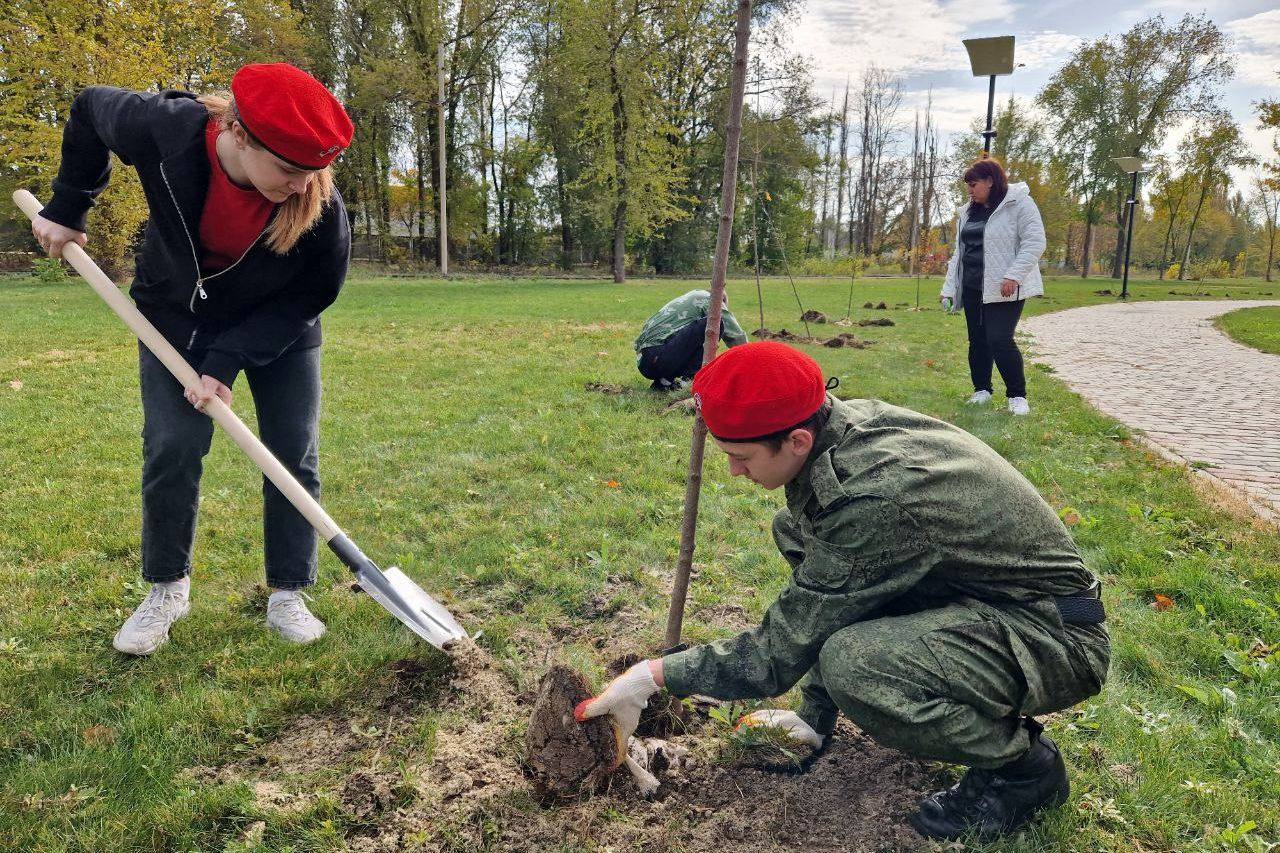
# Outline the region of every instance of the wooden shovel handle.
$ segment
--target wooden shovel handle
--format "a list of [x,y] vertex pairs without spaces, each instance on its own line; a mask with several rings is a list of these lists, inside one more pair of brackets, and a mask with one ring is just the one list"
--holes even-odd
[[[63,256],[155,356],[160,359],[186,389],[200,389],[200,377],[187,361],[153,326],[79,245],[69,241],[63,248]],[[318,503],[244,424],[231,409],[216,397],[205,405],[204,412],[218,423],[312,526],[326,542],[343,532]],[[29,191],[20,190],[13,192],[13,201],[33,222],[43,207]]]

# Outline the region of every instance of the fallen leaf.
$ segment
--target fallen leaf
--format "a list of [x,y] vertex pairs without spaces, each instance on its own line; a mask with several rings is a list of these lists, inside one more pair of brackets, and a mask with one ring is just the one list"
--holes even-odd
[[1071,507],[1064,507],[1059,513],[1061,519],[1066,526],[1074,526],[1080,523],[1082,518],[1078,511]]
[[116,730],[105,725],[97,724],[83,730],[82,735],[84,742],[89,746],[110,744],[116,740]]
[[15,379],[8,382],[9,386],[12,390],[19,391],[24,387],[24,383],[21,380]]
[[620,484],[618,481],[610,479],[605,483],[606,487],[613,489],[620,488]]
[[609,353],[605,351],[598,351],[597,354],[600,357],[608,357]]
[[1155,593],[1155,599],[1150,606],[1158,611],[1167,611],[1175,609],[1176,605],[1173,599],[1163,594]]

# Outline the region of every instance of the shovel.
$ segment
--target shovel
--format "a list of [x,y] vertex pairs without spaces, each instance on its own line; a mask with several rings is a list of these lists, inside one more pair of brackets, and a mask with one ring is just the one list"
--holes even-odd
[[[441,649],[466,636],[466,632],[446,609],[396,567],[382,570],[351,541],[325,511],[243,423],[229,407],[216,397],[205,405],[204,412],[218,423],[314,528],[338,558],[354,573],[359,586],[383,607],[422,639]],[[198,374],[77,244],[66,243],[62,255],[150,350],[188,390],[202,385]],[[13,193],[14,202],[33,221],[42,208],[38,200],[25,189]]]

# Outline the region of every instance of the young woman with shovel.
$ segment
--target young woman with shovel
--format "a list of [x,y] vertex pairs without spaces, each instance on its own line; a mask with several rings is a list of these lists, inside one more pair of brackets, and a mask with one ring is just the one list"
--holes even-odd
[[[214,426],[202,408],[215,397],[230,404],[234,379],[243,370],[253,393],[262,441],[314,498],[319,496],[318,421],[320,394],[320,315],[336,298],[349,267],[350,233],[344,204],[333,184],[330,165],[351,142],[353,127],[341,104],[315,79],[288,64],[246,65],[233,76],[230,98],[173,91],[146,93],[94,86],[77,96],[64,129],[61,164],[49,203],[33,221],[33,234],[47,254],[57,258],[68,241],[84,246],[86,213],[109,180],[112,153],[137,170],[148,202],[149,216],[130,293],[141,312],[200,374],[201,388],[186,390],[145,346],[140,346],[140,383],[143,408],[142,571],[152,590],[114,637],[114,647],[125,654],[149,655],[167,640],[170,626],[188,612],[189,580],[203,458],[209,450]],[[300,591],[316,581],[317,543],[312,526],[269,481],[264,479],[264,543],[269,598],[266,623],[289,641],[306,643],[322,637],[326,627],[308,609]]]

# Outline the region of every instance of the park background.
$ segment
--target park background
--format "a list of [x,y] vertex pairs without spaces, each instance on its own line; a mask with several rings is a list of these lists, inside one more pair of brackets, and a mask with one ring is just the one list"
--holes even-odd
[[[341,96],[356,123],[355,140],[335,169],[357,238],[356,257],[408,271],[439,263],[439,145],[444,144],[448,242],[453,268],[626,275],[708,273],[722,176],[734,5],[726,0],[459,0],[90,2],[15,0],[0,17],[0,191],[22,186],[45,195],[58,164],[59,134],[74,95],[89,84],[219,91],[243,62],[287,60],[307,69]],[[1015,181],[1027,181],[1047,226],[1046,266],[1053,272],[1120,277],[1129,180],[1112,158],[1133,155],[1147,158],[1131,261],[1144,274],[1178,280],[1272,275],[1280,213],[1275,132],[1280,125],[1280,11],[1258,2],[1216,3],[1207,8],[1126,4],[945,3],[929,0],[890,4],[783,1],[756,4],[731,263],[740,270],[817,275],[941,271],[963,192],[958,177],[979,150],[987,81],[969,77],[961,36],[1014,34],[1018,69],[998,81],[995,154]],[[90,251],[116,276],[123,276],[146,209],[137,182],[122,169],[94,214]],[[0,213],[0,251],[33,249],[17,212]],[[7,254],[8,267],[21,270],[29,257]]]
[[[325,554],[312,606],[331,632],[305,651],[285,646],[262,627],[260,477],[221,435],[207,460],[191,613],[159,655],[137,662],[113,653],[109,637],[147,591],[139,576],[137,344],[80,281],[47,262],[33,277],[30,232],[14,210],[0,213],[8,275],[0,276],[0,618],[0,850],[550,850],[913,849],[900,820],[914,798],[894,761],[858,776],[765,777],[732,765],[732,730],[715,724],[696,738],[702,782],[654,804],[615,792],[551,810],[534,801],[518,772],[528,693],[549,661],[567,661],[600,684],[615,655],[659,647],[671,583],[691,422],[643,389],[630,347],[639,326],[664,301],[707,282],[721,170],[731,41],[729,3],[375,3],[18,2],[0,11],[0,183],[46,194],[68,105],[83,85],[220,88],[243,61],[293,60],[334,86],[356,117],[357,141],[336,168],[357,232],[359,263],[325,323],[322,459],[326,508],[371,555],[404,568],[480,635],[503,680],[490,694],[458,686],[441,657],[351,587],[346,570]],[[1266,258],[1274,237],[1275,11],[1239,4],[1204,13],[1107,6],[1084,16],[1070,4],[822,4],[758,7],[728,294],[740,318],[801,332],[800,306],[848,319],[861,347],[806,346],[848,396],[875,397],[957,423],[1001,452],[1042,491],[1102,579],[1116,653],[1104,693],[1047,721],[1073,769],[1073,799],[1020,837],[964,850],[1270,851],[1280,835],[1280,535],[1236,502],[1203,488],[1202,473],[1158,460],[1128,427],[1092,409],[1040,363],[1028,371],[1033,418],[968,407],[963,324],[933,302],[960,198],[959,173],[977,150],[986,84],[969,76],[959,38],[1016,32],[1027,67],[1000,81],[997,152],[1033,188],[1049,229],[1048,295],[1027,305],[1029,316],[1115,302],[1115,270],[1125,177],[1109,160],[1136,144],[1152,162],[1135,231],[1133,301],[1267,299]],[[731,479],[717,453],[708,457],[686,638],[707,641],[753,625],[789,576],[767,535],[780,496]],[[129,169],[119,169],[90,222],[91,252],[124,281],[144,208]],[[436,57],[443,41],[451,281],[435,277]],[[1222,321],[1239,340],[1276,353],[1276,308],[1257,308]],[[1161,83],[1196,72],[1150,112]],[[1089,22],[1087,33],[1048,23],[1052,15]],[[930,785],[955,779],[955,768],[930,767]],[[253,425],[245,393],[235,407]]]

